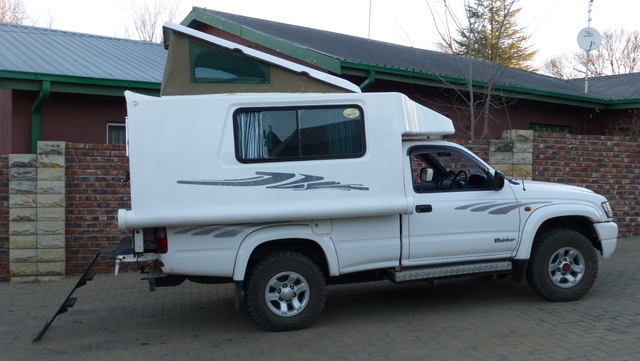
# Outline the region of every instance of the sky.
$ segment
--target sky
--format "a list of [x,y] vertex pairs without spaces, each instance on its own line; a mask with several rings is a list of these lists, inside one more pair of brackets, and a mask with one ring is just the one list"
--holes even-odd
[[[437,51],[435,44],[439,39],[438,28],[444,29],[443,0],[220,0],[172,0],[178,2],[180,10],[174,22],[180,23],[194,6],[231,13],[336,32]],[[640,0],[519,0],[516,5],[521,8],[518,18],[519,24],[531,36],[529,45],[538,50],[533,66],[538,67],[551,57],[580,50],[577,41],[578,32],[589,25],[601,32],[610,29],[640,30]],[[151,0],[22,0],[31,18],[27,23],[57,29],[108,36],[127,37],[127,29],[133,29],[131,11],[132,3]],[[448,0],[453,4],[461,4],[464,0]],[[460,5],[457,14],[464,14]],[[592,9],[589,23],[589,3]]]

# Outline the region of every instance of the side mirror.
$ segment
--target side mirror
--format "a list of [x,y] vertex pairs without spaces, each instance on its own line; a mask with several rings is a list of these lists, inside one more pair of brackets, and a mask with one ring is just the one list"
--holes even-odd
[[420,180],[423,182],[431,182],[433,181],[434,171],[432,168],[430,168],[424,167],[426,168],[421,168],[420,173]]
[[503,173],[498,171],[495,171],[495,173],[493,176],[493,180],[494,190],[500,190],[504,187],[505,179]]

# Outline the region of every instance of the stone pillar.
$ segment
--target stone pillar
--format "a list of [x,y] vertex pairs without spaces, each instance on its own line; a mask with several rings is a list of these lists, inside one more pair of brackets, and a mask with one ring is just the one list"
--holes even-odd
[[533,172],[533,130],[510,130],[503,132],[503,140],[490,140],[489,162],[495,169],[504,173],[505,177],[509,178],[531,180]]
[[9,253],[11,282],[20,282],[44,281],[63,278],[65,274],[65,160],[64,156],[65,142],[38,142],[38,155],[9,155],[9,203],[10,211],[9,224],[10,248]]
[[36,281],[37,277],[37,168],[36,155],[9,155],[9,256],[11,281],[22,282]]

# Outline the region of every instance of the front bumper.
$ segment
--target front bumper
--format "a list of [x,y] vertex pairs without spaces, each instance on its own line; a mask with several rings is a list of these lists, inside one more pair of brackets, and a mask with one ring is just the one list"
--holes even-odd
[[598,235],[600,241],[601,247],[601,251],[603,258],[607,258],[613,253],[615,249],[617,244],[618,228],[617,224],[613,222],[605,222],[603,223],[596,223],[594,226]]

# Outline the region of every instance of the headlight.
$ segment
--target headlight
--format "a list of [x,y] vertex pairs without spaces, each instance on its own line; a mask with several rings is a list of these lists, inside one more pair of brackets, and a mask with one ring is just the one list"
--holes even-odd
[[609,204],[609,202],[603,202],[601,205],[604,211],[608,218],[613,218],[613,213],[611,208]]

